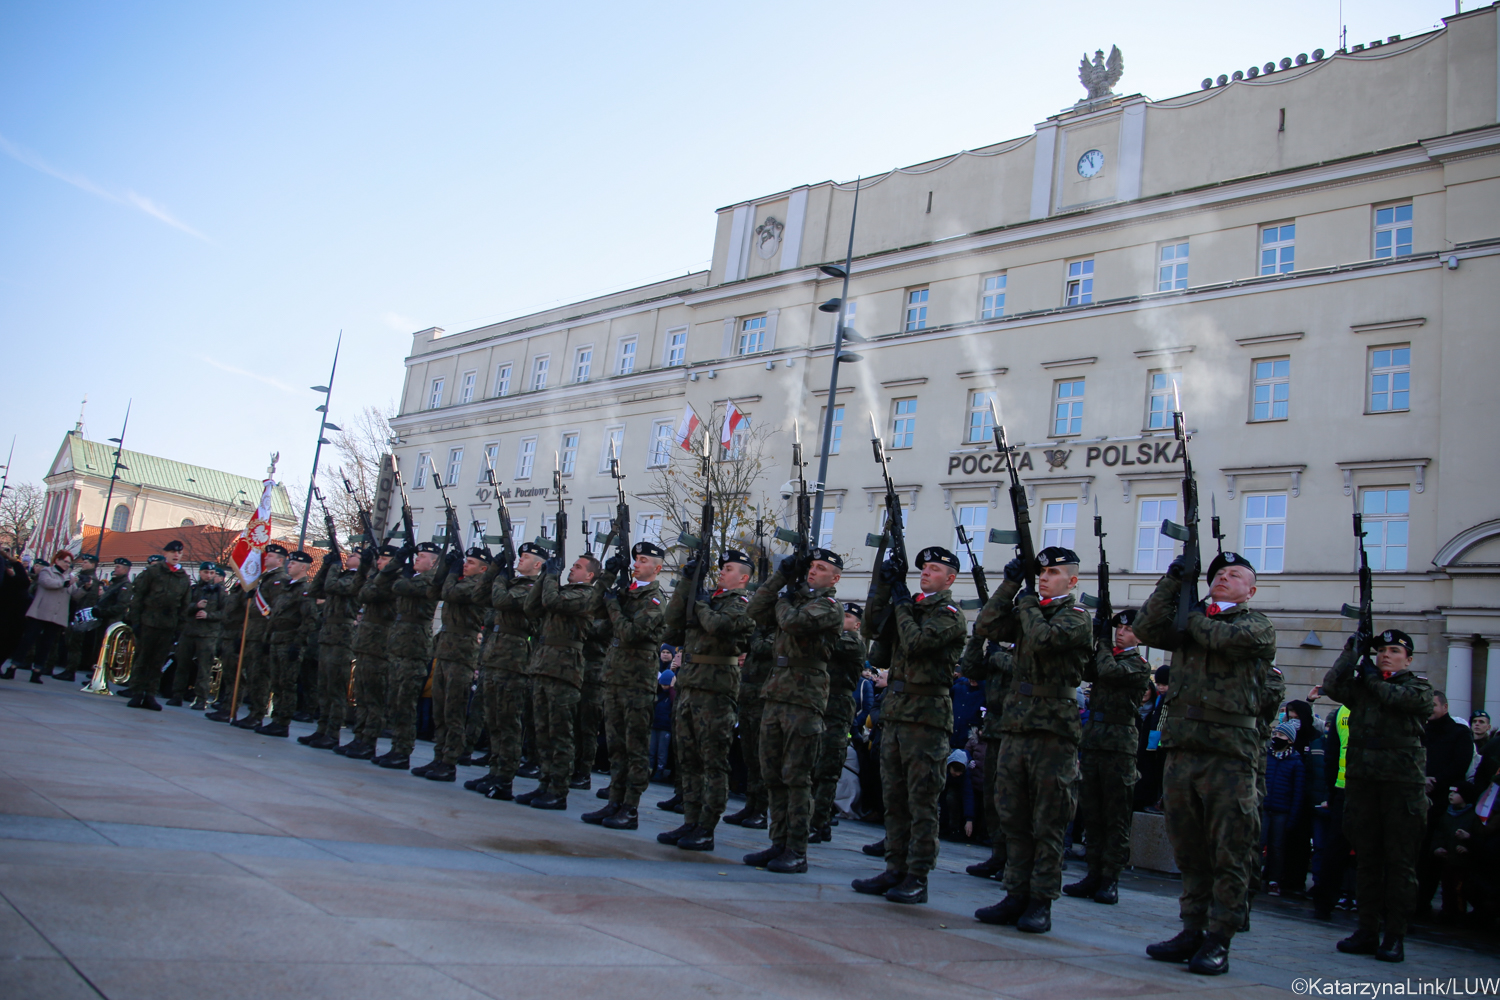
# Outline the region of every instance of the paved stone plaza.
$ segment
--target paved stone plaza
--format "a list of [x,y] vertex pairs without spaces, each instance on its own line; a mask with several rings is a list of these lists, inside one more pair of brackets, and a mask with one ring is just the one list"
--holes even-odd
[[1174,884],[1151,876],[1131,879],[1115,908],[1065,898],[1054,906],[1054,932],[1040,938],[975,923],[971,911],[998,898],[998,886],[961,873],[981,852],[945,844],[928,906],[902,907],[850,891],[849,879],[877,868],[858,849],[881,832],[858,822],[836,827],[833,844],[814,846],[808,875],[778,876],[744,867],[738,856],[764,845],[763,833],[724,827],[714,856],[690,855],[654,842],[679,817],[648,806],[637,833],[612,833],[577,821],[598,800],[575,791],[566,815],[489,801],[463,790],[214,724],[187,710],[129,711],[122,699],[85,696],[58,682],[38,687],[15,681],[0,686],[0,998],[24,1000],[311,997],[326,1000],[569,997],[783,997],[1084,998],[1212,992],[1222,998],[1286,996],[1297,977],[1412,983],[1436,977],[1500,976],[1497,951],[1475,937],[1409,937],[1404,966],[1337,955],[1332,944],[1353,926],[1346,914],[1326,925],[1273,903],[1256,910],[1252,932],[1235,939],[1231,975],[1208,981],[1146,959],[1142,947],[1177,930]]

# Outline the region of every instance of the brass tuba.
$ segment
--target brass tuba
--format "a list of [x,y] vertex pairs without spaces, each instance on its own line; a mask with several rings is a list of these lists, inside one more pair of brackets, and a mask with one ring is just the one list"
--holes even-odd
[[92,678],[81,690],[85,693],[112,695],[109,684],[124,684],[130,677],[136,642],[132,629],[123,622],[114,622],[106,628]]

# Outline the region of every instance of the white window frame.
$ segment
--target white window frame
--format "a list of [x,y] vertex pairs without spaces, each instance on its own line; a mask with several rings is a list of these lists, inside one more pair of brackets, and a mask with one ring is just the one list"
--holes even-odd
[[986,276],[982,281],[981,319],[1002,318],[1005,314],[1005,302],[1007,293],[1008,275],[1005,271],[999,274]]
[[1258,248],[1258,275],[1265,276],[1283,273],[1289,273],[1295,270],[1295,238],[1296,222],[1272,224],[1260,227],[1260,240]]
[[468,528],[469,539],[467,547],[481,547],[486,544],[485,539],[487,532],[487,519],[471,518]]
[[[1053,499],[1042,501],[1041,545],[1044,548],[1052,546],[1075,548],[1079,503],[1077,499]],[[1071,520],[1067,519],[1071,513]]]
[[764,351],[768,329],[769,318],[766,314],[744,318],[739,321],[736,348],[736,356],[746,356]]
[[434,377],[431,382],[427,409],[436,409],[441,407],[445,382],[445,376]]
[[492,469],[498,469],[500,442],[488,442],[483,445],[483,450],[486,460],[480,465],[477,482],[483,485],[488,485],[489,481],[488,474]]
[[512,517],[511,522],[513,539],[517,545],[530,540],[526,534],[527,519],[524,517],[518,518]]
[[473,399],[477,379],[477,370],[470,370],[462,373],[460,385],[460,403],[470,403]]
[[[919,409],[917,396],[892,400],[890,448],[894,450],[909,449],[914,447],[916,418]],[[910,404],[909,409],[902,409],[906,404]]]
[[426,489],[428,469],[430,464],[430,450],[417,453],[416,468],[411,481],[413,490]]
[[530,385],[532,391],[541,391],[546,388],[550,367],[550,354],[542,354],[534,358]]
[[1280,573],[1285,570],[1286,533],[1289,508],[1289,494],[1283,490],[1264,493],[1248,493],[1244,495],[1244,501],[1240,551],[1256,569],[1257,575]]
[[580,384],[588,382],[591,376],[593,351],[593,345],[586,345],[575,349],[574,357],[573,376],[572,380],[574,384]]
[[560,439],[560,449],[559,468],[562,476],[571,477],[576,470],[578,446],[581,436],[581,430],[571,430],[562,432]]
[[464,453],[464,447],[450,448],[444,486],[451,487],[459,485]]
[[[985,548],[988,538],[988,505],[982,503],[955,505],[955,516],[958,524],[963,526],[970,540],[970,544],[981,567],[984,565]],[[953,539],[953,550],[959,560],[961,573],[968,573],[972,571],[967,549],[959,540],[956,527]]]
[[1157,291],[1167,291],[1185,289],[1188,285],[1188,262],[1190,246],[1188,241],[1159,244],[1157,268]]
[[[1400,203],[1376,207],[1374,211],[1373,256],[1377,259],[1407,256],[1412,253],[1413,235],[1413,204],[1408,201]],[[1382,248],[1382,236],[1386,245]]]
[[[1290,356],[1285,355],[1275,357],[1255,359],[1252,363],[1251,407],[1250,422],[1265,422],[1284,421],[1289,419],[1290,371]],[[1277,373],[1275,365],[1285,361],[1286,369],[1284,374]],[[1275,415],[1277,403],[1284,404],[1285,412],[1279,416]],[[1267,407],[1265,416],[1258,415],[1257,407],[1263,405]],[[1283,398],[1277,399],[1278,387],[1284,387]],[[1270,365],[1268,374],[1262,374],[1261,365]],[[1259,398],[1264,394],[1266,399]]]
[[538,439],[535,435],[520,439],[518,450],[518,455],[515,480],[527,480],[531,479],[534,469]]
[[642,513],[637,515],[635,540],[638,542],[643,541],[651,541],[660,545],[661,539],[661,534],[664,524],[664,516],[660,513]]
[[1093,304],[1093,288],[1095,276],[1095,262],[1093,257],[1068,262],[1065,286],[1064,304],[1068,306]]
[[991,407],[991,400],[998,400],[998,388],[983,388],[969,391],[967,421],[965,427],[965,443],[985,443],[993,440],[994,411]]
[[[1398,344],[1371,348],[1369,353],[1366,399],[1367,414],[1410,412],[1411,379],[1412,367],[1410,362],[1411,344]],[[1376,406],[1378,396],[1385,396],[1388,405],[1381,407]],[[1377,379],[1387,379],[1384,390],[1377,390]],[[1386,355],[1387,365],[1377,365],[1377,358],[1382,354]],[[1398,394],[1406,397],[1404,406],[1395,405]],[[1406,352],[1404,364],[1397,361],[1397,352]]]
[[1148,371],[1148,391],[1145,430],[1169,430],[1173,428],[1173,416],[1181,390],[1182,376],[1181,369]]
[[610,470],[611,440],[614,442],[616,458],[622,458],[624,454],[624,447],[625,425],[621,424],[607,426],[604,431],[598,471],[602,474],[608,474]]
[[821,519],[817,534],[818,540],[817,547],[832,549],[837,513],[834,509],[825,508],[821,513]]
[[[672,449],[676,444],[675,437],[675,424],[670,420],[658,420],[653,422],[648,452],[647,468],[663,468],[670,464]],[[606,472],[608,469],[608,455],[606,454],[605,460]]]
[[908,332],[926,329],[928,325],[928,307],[930,296],[930,286],[925,286],[920,288],[908,289],[905,300],[904,325],[904,330]]
[[514,365],[511,361],[497,365],[494,389],[492,396],[496,398],[504,396],[509,393],[512,374]]
[[[835,403],[829,451],[830,455],[839,455],[841,450],[843,423],[847,412],[845,403]],[[818,446],[821,450],[821,430],[823,422],[827,420],[828,408],[825,406],[820,409],[818,429],[819,435]]]
[[686,364],[686,352],[689,328],[685,326],[667,330],[665,334],[665,348],[663,358],[664,365],[668,367],[681,366]]
[[[1052,402],[1052,438],[1075,437],[1082,433],[1082,422],[1084,415],[1084,402],[1086,398],[1086,378],[1070,378],[1055,380]],[[1059,430],[1059,424],[1065,429]]]
[[720,461],[738,461],[744,457],[744,444],[752,426],[752,418],[750,413],[741,411],[743,418],[732,434],[730,447],[724,448],[721,442],[718,449]]
[[[1360,489],[1360,507],[1365,538],[1365,549],[1372,572],[1407,573],[1410,566],[1410,500],[1412,491],[1409,485],[1368,486]],[[1400,494],[1404,509],[1393,513],[1389,509],[1393,494]],[[1400,525],[1398,541],[1392,542],[1392,527]],[[1391,564],[1393,555],[1399,551],[1400,565],[1393,568]],[[1374,499],[1377,495],[1381,498],[1377,504]]]
[[1166,568],[1177,553],[1176,543],[1170,538],[1160,533],[1162,520],[1178,521],[1180,502],[1178,496],[1140,496],[1137,507],[1137,519],[1132,549],[1133,555],[1132,565],[1134,573],[1165,574]]
[[619,343],[617,351],[616,374],[621,375],[626,375],[634,373],[638,344],[638,337],[632,336],[622,339]]

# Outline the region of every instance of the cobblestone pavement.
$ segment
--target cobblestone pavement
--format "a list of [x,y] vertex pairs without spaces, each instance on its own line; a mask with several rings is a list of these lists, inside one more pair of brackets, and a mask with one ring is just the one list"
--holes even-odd
[[740,865],[739,855],[764,846],[763,833],[722,827],[716,854],[692,855],[654,842],[681,818],[653,807],[668,790],[652,785],[637,832],[610,832],[577,821],[598,803],[592,792],[572,792],[567,813],[532,810],[278,740],[215,725],[185,708],[146,714],[58,683],[34,686],[0,681],[0,996],[9,999],[313,997],[326,1000],[567,997],[796,997],[1088,998],[1209,993],[1220,998],[1287,996],[1297,979],[1398,984],[1410,991],[1435,978],[1500,977],[1500,958],[1490,938],[1424,934],[1410,940],[1402,967],[1339,955],[1332,944],[1352,926],[1346,916],[1324,925],[1277,905],[1256,909],[1252,932],[1235,939],[1230,974],[1209,981],[1145,958],[1144,944],[1176,932],[1175,890],[1162,878],[1132,877],[1115,908],[1065,898],[1054,905],[1054,932],[1040,937],[976,924],[971,911],[998,898],[998,885],[961,873],[982,851],[944,843],[928,906],[904,907],[852,893],[847,882],[880,866],[858,850],[880,830],[857,822],[836,827],[832,844],[813,846],[808,875],[779,876]]

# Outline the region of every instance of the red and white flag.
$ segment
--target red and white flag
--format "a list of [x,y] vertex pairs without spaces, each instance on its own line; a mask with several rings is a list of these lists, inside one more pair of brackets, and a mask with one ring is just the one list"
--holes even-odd
[[745,414],[737,409],[733,401],[728,401],[721,431],[721,445],[726,449],[731,448],[733,443],[733,435],[740,423],[747,419]]
[[263,493],[258,506],[249,523],[236,539],[229,554],[229,561],[244,587],[248,589],[255,584],[262,572],[262,551],[271,538],[271,507],[275,481],[269,478],[263,482]]
[[702,423],[690,403],[685,405],[685,408],[676,431],[676,444],[685,450],[692,451],[691,439],[693,434]]

